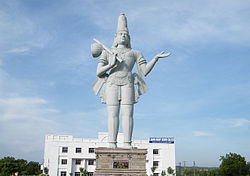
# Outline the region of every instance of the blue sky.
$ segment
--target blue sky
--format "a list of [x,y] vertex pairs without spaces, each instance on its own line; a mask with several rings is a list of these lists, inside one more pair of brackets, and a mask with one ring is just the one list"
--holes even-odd
[[132,48],[140,50],[148,61],[161,51],[166,50],[172,54],[169,58],[160,60],[152,71],[145,79],[150,90],[140,98],[135,107],[134,121],[135,125],[133,139],[146,139],[151,136],[174,136],[176,143],[176,163],[187,161],[187,165],[191,165],[194,160],[198,166],[219,166],[219,157],[227,153],[232,152],[240,154],[250,161],[250,25],[250,2],[246,0],[237,1],[233,0],[176,1],[164,0],[150,1],[134,0],[121,1],[71,0],[6,0],[0,2],[0,157],[9,156],[42,162],[43,156],[44,138],[45,134],[68,134],[77,137],[97,137],[98,132],[107,131],[107,123],[106,106],[100,102],[100,98],[95,96],[91,86],[96,77],[97,60],[91,57],[90,46],[94,37],[101,41],[107,46],[111,47],[116,30],[117,18],[122,11],[126,14],[132,42]]

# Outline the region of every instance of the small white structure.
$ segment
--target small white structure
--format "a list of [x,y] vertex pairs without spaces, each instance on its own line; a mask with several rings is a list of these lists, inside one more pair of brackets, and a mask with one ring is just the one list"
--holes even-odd
[[[68,176],[72,173],[72,176],[80,176],[80,168],[86,169],[90,174],[95,172],[95,156],[94,149],[100,147],[108,147],[108,133],[100,132],[97,139],[72,138],[74,136],[66,135],[46,135],[45,140],[44,160],[43,167],[49,169],[49,176]],[[152,174],[151,169],[153,166],[157,167],[154,175],[160,175],[163,170],[167,172],[168,166],[175,170],[175,149],[174,138],[170,137],[152,137],[147,140],[132,140],[132,146],[143,149],[147,149],[148,153],[146,166],[148,175]],[[121,147],[123,140],[123,134],[119,132],[118,137],[118,147]]]

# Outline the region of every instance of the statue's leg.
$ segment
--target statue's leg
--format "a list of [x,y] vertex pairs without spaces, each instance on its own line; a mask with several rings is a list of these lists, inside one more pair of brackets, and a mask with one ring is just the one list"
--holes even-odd
[[124,147],[129,148],[133,147],[131,145],[131,141],[133,129],[133,109],[134,105],[132,104],[128,104],[126,105],[121,105],[122,117],[122,125],[124,136]]
[[120,106],[118,105],[107,105],[108,119],[108,135],[109,147],[111,148],[115,148],[117,147],[116,142],[117,144],[117,137],[119,125],[119,112]]

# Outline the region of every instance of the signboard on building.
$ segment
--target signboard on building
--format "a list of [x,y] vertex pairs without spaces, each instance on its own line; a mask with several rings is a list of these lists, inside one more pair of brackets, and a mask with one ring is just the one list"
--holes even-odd
[[129,167],[129,162],[127,161],[113,161],[113,168],[124,169],[130,168]]
[[149,143],[161,143],[174,144],[174,138],[172,137],[150,137],[149,139]]

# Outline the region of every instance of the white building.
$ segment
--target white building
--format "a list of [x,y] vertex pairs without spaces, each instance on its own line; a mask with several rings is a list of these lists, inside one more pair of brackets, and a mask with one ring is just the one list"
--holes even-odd
[[[95,169],[95,157],[94,148],[103,147],[108,147],[107,138],[107,133],[103,133],[98,133],[98,139],[93,139],[73,138],[73,136],[67,135],[46,135],[45,139],[44,162],[43,167],[48,168],[50,176],[69,176],[71,172],[73,176],[80,176],[80,168],[84,168],[90,173],[94,173]],[[160,175],[163,170],[167,172],[168,166],[175,170],[175,146],[173,138],[168,138],[164,137],[159,138],[153,137],[155,138],[149,138],[149,140],[133,140],[132,145],[134,147],[145,149],[148,151],[147,157],[147,161],[146,166],[148,175],[152,174],[151,169],[155,165],[157,168],[154,175]],[[122,147],[123,135],[122,133],[119,133],[118,138],[118,147]]]

